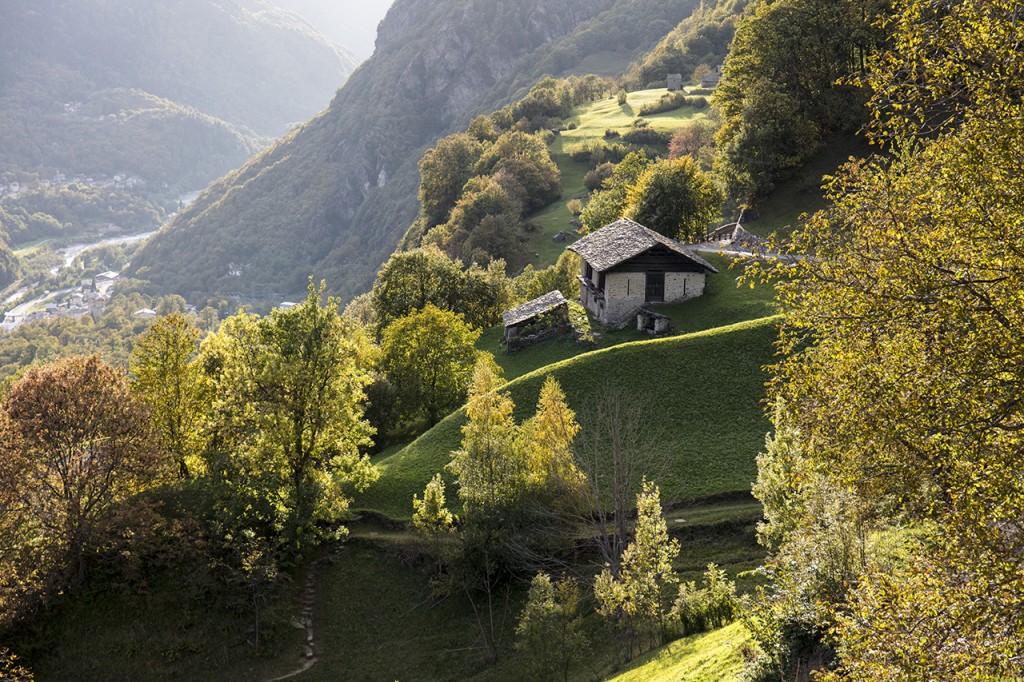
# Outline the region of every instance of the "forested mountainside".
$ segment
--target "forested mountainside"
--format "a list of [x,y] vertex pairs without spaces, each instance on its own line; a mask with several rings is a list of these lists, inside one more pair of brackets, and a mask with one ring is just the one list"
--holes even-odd
[[750,0],[724,0],[717,3],[704,3],[689,17],[680,23],[649,53],[641,60],[632,66],[626,77],[626,83],[631,89],[640,88],[663,77],[667,73],[679,73],[688,78],[701,64],[712,65],[721,64],[729,49],[740,17],[745,8],[750,4]]
[[608,0],[533,0],[512,4],[489,0],[454,1],[398,0],[380,26],[375,55],[353,74],[327,111],[234,174],[222,179],[151,241],[134,261],[134,276],[149,282],[151,292],[176,292],[195,300],[213,294],[235,294],[256,302],[272,301],[279,295],[301,292],[309,275],[326,278],[334,291],[347,296],[365,291],[378,268],[416,216],[417,164],[422,151],[443,133],[463,127],[474,113],[491,111],[517,95],[521,96],[545,73],[589,72],[596,59],[619,74],[696,9],[696,0],[675,0],[671,2]]

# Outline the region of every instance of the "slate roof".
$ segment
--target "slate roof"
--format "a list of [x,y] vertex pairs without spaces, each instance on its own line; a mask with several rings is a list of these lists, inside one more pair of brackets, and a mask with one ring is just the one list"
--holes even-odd
[[555,290],[512,309],[502,313],[503,323],[505,327],[516,325],[567,303],[567,301],[559,290]]
[[712,265],[674,240],[629,219],[623,218],[599,229],[585,236],[566,248],[579,255],[597,271],[605,271],[660,244],[665,247],[711,272],[719,272]]

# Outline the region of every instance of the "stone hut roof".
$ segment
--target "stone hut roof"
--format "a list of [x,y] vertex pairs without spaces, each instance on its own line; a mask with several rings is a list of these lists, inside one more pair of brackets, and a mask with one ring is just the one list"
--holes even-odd
[[556,290],[539,297],[501,314],[505,328],[519,324],[567,303],[561,292]]
[[710,263],[684,247],[679,243],[629,219],[623,218],[592,232],[566,248],[575,252],[596,270],[605,271],[660,244],[665,247],[711,272],[719,272]]

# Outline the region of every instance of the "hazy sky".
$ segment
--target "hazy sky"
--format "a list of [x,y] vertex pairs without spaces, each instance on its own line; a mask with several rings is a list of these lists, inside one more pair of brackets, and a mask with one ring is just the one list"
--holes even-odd
[[373,51],[377,25],[385,15],[393,0],[271,0],[278,6],[295,11],[321,32],[362,59],[368,58]]

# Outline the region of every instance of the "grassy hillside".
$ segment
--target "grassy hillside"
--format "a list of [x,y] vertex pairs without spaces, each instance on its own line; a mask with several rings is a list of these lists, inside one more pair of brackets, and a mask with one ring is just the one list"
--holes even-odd
[[[642,403],[653,427],[664,427],[665,434],[656,448],[667,461],[668,473],[661,487],[665,502],[749,489],[755,475],[754,456],[762,446],[768,424],[763,415],[764,380],[761,368],[772,360],[775,320],[768,318],[681,336],[626,344],[567,359],[520,377],[507,386],[522,420],[533,413],[541,382],[550,373],[560,381],[572,408],[583,418],[601,396],[614,392],[625,399]],[[411,512],[411,497],[421,492],[426,482],[449,462],[450,452],[459,446],[465,415],[459,410],[402,450],[381,459],[382,478],[357,504],[395,518],[407,518]]]
[[737,622],[718,630],[677,640],[643,656],[629,666],[628,670],[612,678],[610,682],[715,682],[738,679],[743,666],[742,647],[751,642],[750,636],[742,624]]
[[[691,333],[769,316],[776,313],[773,290],[769,286],[758,285],[753,288],[737,286],[736,279],[744,268],[732,257],[711,253],[701,255],[718,269],[719,273],[708,278],[705,294],[701,297],[678,303],[658,305],[656,310],[671,317],[673,333]],[[503,328],[499,326],[485,330],[477,344],[478,349],[492,353],[503,369],[505,380],[511,380],[550,364],[590,352],[596,348],[576,343],[571,337],[557,339],[511,353],[506,352],[502,344]],[[649,340],[650,336],[631,327],[625,329],[602,333],[596,341],[597,348],[606,348],[628,342]]]

